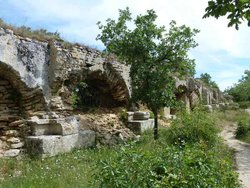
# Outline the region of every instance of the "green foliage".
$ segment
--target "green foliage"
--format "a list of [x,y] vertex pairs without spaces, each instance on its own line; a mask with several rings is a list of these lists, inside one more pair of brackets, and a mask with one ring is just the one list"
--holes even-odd
[[250,134],[250,117],[246,117],[246,118],[239,120],[237,124],[236,137],[237,138],[243,140],[244,140],[244,138],[249,136]]
[[183,113],[178,115],[176,119],[173,121],[172,125],[169,129],[169,133],[166,137],[169,143],[173,144],[182,145],[190,144],[195,143],[203,143],[210,147],[214,145],[217,141],[217,136],[218,130],[215,124],[215,119],[208,113],[204,111],[202,111],[198,109],[194,109],[194,111],[192,111],[189,115],[187,112],[183,112]]
[[203,72],[200,76],[200,78],[197,78],[200,80],[206,85],[209,87],[217,89],[219,89],[219,88],[215,81],[212,81],[211,76],[210,74],[206,73],[203,74]]
[[79,82],[76,86],[75,90],[72,93],[71,98],[74,110],[75,109],[84,109],[90,107],[99,106],[100,104],[99,100],[97,99],[96,99],[95,95],[96,91],[86,83],[84,82]]
[[115,152],[115,157],[102,160],[99,161],[96,165],[97,170],[94,177],[95,178],[94,187],[133,188],[145,188],[149,187],[153,188],[168,187],[226,187],[235,188],[239,186],[237,175],[233,170],[232,163],[230,152],[223,146],[217,146],[208,150],[201,144],[196,143],[192,145],[186,145],[185,148],[169,145],[161,138],[156,142],[150,143],[150,147],[142,148],[137,146],[146,145],[147,139],[138,144],[133,143],[126,146]]
[[238,102],[240,108],[245,109],[250,108],[250,101],[242,101]]
[[[101,40],[106,47],[106,52],[115,54],[119,59],[131,65],[130,73],[132,88],[132,100],[135,102],[140,101],[145,104],[154,114],[156,119],[159,110],[164,106],[173,107],[175,104],[175,83],[174,76],[192,76],[194,73],[194,60],[188,58],[188,51],[198,45],[193,38],[198,32],[198,30],[193,30],[184,25],[179,27],[177,26],[175,21],[170,22],[170,27],[168,31],[163,27],[159,27],[155,22],[157,18],[155,11],[149,9],[145,15],[138,15],[133,21],[129,10],[128,8],[124,10],[120,10],[118,21],[110,19],[106,20],[106,26],[98,22],[99,29],[101,29],[101,34],[97,35],[97,40]],[[134,25],[134,29],[128,28],[128,22],[132,22]],[[157,122],[156,124],[156,129],[157,131]]]
[[250,70],[247,70],[244,72],[245,76],[244,74],[240,80],[239,80],[237,84],[236,84],[232,87],[226,90],[225,93],[229,94],[229,95],[233,96],[233,100],[237,102],[243,102],[241,101],[247,102],[245,101],[250,101]]
[[0,187],[8,188],[19,187],[27,187],[31,188],[40,187],[48,188],[53,187],[62,187],[66,188],[77,187],[89,187],[88,184],[91,179],[91,174],[93,173],[95,161],[101,158],[111,157],[113,152],[113,151],[109,149],[91,150],[77,150],[71,153],[59,155],[59,156],[44,159],[40,160],[36,160],[27,158],[21,160],[13,159],[5,160],[7,159],[0,159],[0,168],[1,172],[0,177]]
[[150,119],[153,119],[154,118],[154,114],[151,110],[150,112]]
[[128,117],[127,110],[121,110],[119,113],[119,118],[123,123],[127,123],[128,119]]
[[[154,188],[169,187],[217,187],[221,187],[235,188],[239,187],[237,175],[233,168],[232,154],[221,142],[218,138],[215,144],[208,144],[214,147],[209,147],[203,142],[187,142],[184,147],[181,145],[171,144],[167,138],[169,131],[168,129],[162,129],[160,133],[162,136],[156,141],[151,139],[152,135],[148,133],[142,136],[139,142],[132,141],[126,145],[122,145],[112,148],[105,148],[89,150],[77,150],[70,153],[40,160],[26,159],[22,160],[10,159],[12,160],[0,159],[0,187],[8,188],[9,187],[83,187],[94,188],[98,187],[127,188],[145,188],[150,187]],[[205,117],[197,112],[197,116],[189,115],[193,118],[197,118],[202,122]]]
[[239,23],[240,25],[245,19],[248,23],[248,26],[250,26],[250,1],[248,0],[211,0],[208,2],[208,6],[205,10],[206,12],[203,18],[206,18],[212,16],[216,18],[218,18],[222,16],[226,16],[227,14],[227,19],[229,19],[228,27],[235,26],[235,27],[238,31],[239,27]]

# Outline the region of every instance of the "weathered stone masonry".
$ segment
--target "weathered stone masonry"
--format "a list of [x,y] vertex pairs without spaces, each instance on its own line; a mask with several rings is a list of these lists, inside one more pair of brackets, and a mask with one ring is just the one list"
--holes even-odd
[[[69,151],[74,148],[87,147],[95,145],[95,132],[90,130],[79,130],[79,117],[72,115],[72,94],[78,82],[86,82],[93,88],[97,88],[99,93],[98,98],[103,104],[108,104],[126,105],[131,94],[129,71],[129,67],[122,64],[111,58],[103,57],[101,52],[87,47],[76,45],[66,48],[62,42],[58,41],[53,41],[43,42],[15,35],[11,30],[0,28],[0,156],[17,156],[25,150],[32,155],[50,156]],[[192,79],[181,81],[177,79],[176,86],[181,92],[176,94],[178,99],[184,102],[187,109],[191,109],[201,101],[207,105],[216,104],[222,100],[221,94],[217,91],[206,88],[200,83]],[[153,127],[150,123],[149,127]]]
[[122,104],[126,104],[130,95],[129,75],[129,68],[117,62],[108,60],[102,56],[101,52],[82,46],[74,46],[66,49],[61,42],[56,41],[42,42],[15,35],[11,30],[0,28],[0,156],[18,156],[26,147],[31,155],[49,156],[68,151],[74,148],[93,146],[95,143],[95,132],[88,130],[79,130],[79,119],[75,116],[71,115],[72,106],[71,95],[77,83],[83,81],[87,81],[102,92],[103,96],[107,96],[114,102]]

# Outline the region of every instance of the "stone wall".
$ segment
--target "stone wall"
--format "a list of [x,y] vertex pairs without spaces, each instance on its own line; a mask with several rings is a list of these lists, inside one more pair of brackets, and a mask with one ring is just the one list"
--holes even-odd
[[[79,147],[92,146],[95,141],[93,132],[85,132],[78,130],[79,119],[75,116],[70,116],[72,108],[72,103],[71,96],[78,82],[87,82],[97,88],[113,103],[120,105],[126,104],[131,93],[130,89],[129,68],[111,58],[103,57],[102,53],[96,50],[83,46],[75,45],[67,46],[61,41],[53,41],[43,42],[15,35],[11,30],[0,28],[0,156],[18,156],[21,152],[25,144],[31,147],[27,150],[33,154],[37,153],[36,144],[39,143],[40,150],[39,151],[42,156],[48,156],[73,149],[75,147]],[[63,130],[74,129],[75,131],[68,132]],[[40,130],[42,133],[37,135]],[[66,141],[69,145],[65,144]]]
[[[201,104],[204,105],[208,105],[212,107],[214,105],[227,102],[223,95],[219,89],[211,88],[208,87],[196,79],[190,78],[186,80],[180,80],[176,77],[176,85],[177,91],[176,96],[179,101],[183,101],[185,108],[189,111]],[[172,110],[173,115],[175,111],[176,110]]]
[[[69,151],[74,148],[93,146],[95,141],[95,133],[88,130],[82,131],[79,130],[79,121],[77,117],[72,115],[72,95],[78,83],[82,82],[86,83],[99,92],[97,98],[104,104],[126,105],[131,95],[130,79],[129,74],[129,67],[116,61],[114,57],[106,57],[100,51],[83,46],[77,45],[72,45],[68,46],[62,41],[51,41],[43,42],[15,35],[11,30],[0,28],[0,156],[18,156],[26,145],[28,148],[29,153],[44,156],[49,156],[57,154],[61,152]],[[219,91],[210,89],[204,86],[199,82],[193,79],[182,80],[176,79],[177,99],[184,102],[186,109],[189,110],[193,108],[202,101],[204,105],[218,104],[223,98]]]

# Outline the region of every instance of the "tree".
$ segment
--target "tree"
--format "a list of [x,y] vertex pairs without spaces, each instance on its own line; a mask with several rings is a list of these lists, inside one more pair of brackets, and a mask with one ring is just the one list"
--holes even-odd
[[240,25],[242,21],[245,20],[248,22],[248,26],[250,26],[250,0],[210,0],[206,9],[205,10],[206,14],[202,17],[205,18],[212,16],[216,18],[219,18],[220,16],[224,16],[227,14],[228,14],[227,19],[229,19],[228,27],[234,26],[235,24],[235,27],[238,31],[239,27],[239,23]]
[[212,78],[210,74],[206,73],[202,73],[200,76],[200,78],[197,78],[200,80],[206,85],[209,87],[219,89],[219,88],[215,81],[212,81]]
[[232,98],[237,102],[241,102],[250,101],[250,70],[247,70],[244,72],[245,76],[244,74],[240,80],[239,80],[237,84],[236,84],[232,87],[226,90],[225,92],[230,95],[234,97]]
[[[155,127],[154,128],[154,138],[158,139],[158,113],[161,108],[165,106],[173,107],[175,103],[175,83],[174,76],[194,75],[194,60],[189,59],[187,53],[189,49],[198,45],[194,40],[193,37],[198,31],[185,26],[185,25],[179,27],[178,28],[173,20],[170,24],[170,28],[167,33],[165,27],[158,27],[155,22],[157,18],[155,11],[149,9],[145,15],[138,15],[133,21],[128,7],[124,10],[119,10],[119,17],[117,21],[110,19],[106,20],[106,26],[98,22],[99,29],[101,29],[101,34],[97,35],[97,40],[101,40],[106,47],[105,52],[115,54],[121,61],[125,62],[131,66],[130,75],[132,82],[132,102],[140,101],[148,106],[148,107],[154,114]],[[128,27],[129,22],[134,23],[133,27]]]

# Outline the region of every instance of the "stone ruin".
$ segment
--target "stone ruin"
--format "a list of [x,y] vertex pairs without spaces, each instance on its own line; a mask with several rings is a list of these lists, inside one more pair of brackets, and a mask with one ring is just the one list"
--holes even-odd
[[[69,151],[75,148],[82,148],[95,146],[96,132],[89,129],[79,129],[80,125],[79,117],[73,113],[72,102],[72,93],[78,83],[84,81],[97,91],[96,99],[101,106],[119,106],[126,105],[131,94],[130,80],[129,75],[129,68],[111,58],[103,57],[102,53],[98,51],[84,46],[74,45],[70,47],[66,47],[62,41],[53,41],[43,42],[17,35],[11,30],[0,28],[0,156],[15,157],[25,152],[35,156],[46,157]],[[202,100],[205,105],[217,105],[223,98],[220,92],[205,87],[200,83],[192,79],[181,81],[177,79],[176,86],[182,92],[176,93],[177,99],[183,101],[187,109],[191,109]],[[132,128],[136,126],[139,127],[134,133],[140,133],[146,128],[153,128],[153,120],[137,118],[134,114],[133,118],[129,120],[128,127]],[[173,109],[169,109],[169,116],[175,113]],[[140,127],[141,123],[145,126]]]

